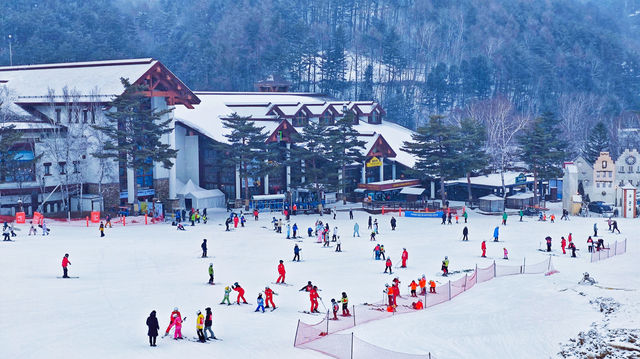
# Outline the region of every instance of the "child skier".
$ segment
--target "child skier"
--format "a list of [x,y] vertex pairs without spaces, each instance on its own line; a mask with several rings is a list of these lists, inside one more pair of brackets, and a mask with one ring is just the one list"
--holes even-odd
[[283,262],[283,260],[280,260],[278,265],[277,268],[279,275],[277,279],[276,284],[279,284],[281,281],[284,285],[285,281],[285,275],[286,273],[285,268]]
[[333,316],[332,320],[338,320],[337,315],[338,309],[339,311],[339,306],[335,299],[333,297],[331,300],[332,306]]
[[503,259],[508,260],[508,252],[506,248],[503,248],[503,251],[504,255]]
[[72,264],[71,263],[68,259],[69,258],[69,254],[65,254],[62,260],[63,276],[63,278],[69,278],[68,273],[68,266]]
[[424,273],[421,278],[418,281],[420,289],[420,294],[422,295],[426,294],[426,279]]
[[341,249],[341,242],[338,238],[336,245],[336,246],[335,252],[339,252],[343,251]]
[[571,257],[575,258],[576,256],[576,251],[577,249],[574,243],[572,241],[569,245],[569,249],[573,252],[572,253]]
[[227,305],[231,305],[229,297],[231,290],[232,289],[228,286],[225,287],[225,288],[223,300],[219,303],[221,304],[225,304],[225,301]]
[[206,342],[206,338],[204,334],[204,321],[205,323],[204,316],[199,309],[196,314],[197,314],[196,326],[198,338],[199,338],[199,341],[203,343]]
[[407,248],[403,248],[403,251],[401,257],[402,263],[401,268],[406,268],[406,264],[408,257],[408,253],[406,249]]
[[300,251],[303,250],[299,248],[297,244],[295,244],[294,247],[294,256],[293,261],[300,261]]
[[482,254],[481,257],[485,258],[486,256],[486,241],[483,241],[481,245]]
[[298,228],[297,223],[294,223],[294,224],[292,228],[293,232],[293,237],[294,239],[297,238],[297,234]]
[[389,274],[392,274],[392,263],[390,257],[386,259],[386,265],[384,273],[387,273],[387,269],[389,272]]
[[435,294],[436,294],[436,285],[435,281],[431,280],[430,279],[429,285],[430,283],[430,288],[429,292]]
[[418,286],[418,284],[414,281],[416,280],[412,280],[412,281],[408,287],[410,288],[411,292],[411,296],[413,297],[417,297],[416,291]]
[[342,297],[340,300],[342,304],[342,315],[345,316],[350,316],[350,312],[348,308],[348,298],[346,292],[342,292]]
[[100,236],[100,237],[104,237],[105,236],[104,231],[105,227],[103,223],[104,222],[100,222],[99,228]]
[[178,315],[174,314],[173,321],[173,325],[175,326],[174,337],[175,340],[179,339],[183,339],[181,332],[182,324],[182,318]]
[[264,305],[264,300],[261,293],[259,293],[257,299],[257,307],[255,311],[256,312],[260,311],[261,310],[264,314],[265,310]]
[[381,244],[380,247],[380,255],[382,259],[385,259],[385,252],[384,245]]
[[170,316],[170,322],[166,330],[165,335],[165,336],[169,335],[169,333],[171,329],[174,325],[174,318],[177,316],[181,316],[181,315],[177,307],[175,307],[172,312]]
[[248,303],[244,297],[245,290],[237,283],[236,281],[232,287],[233,290],[238,292],[237,299],[237,304],[240,305],[240,300],[241,298],[244,304],[248,304]]
[[213,285],[214,283],[214,274],[213,263],[210,263],[208,270],[209,276],[209,284]]
[[273,292],[273,290],[268,287],[265,287],[264,294],[265,292],[266,302],[266,308],[267,308],[271,307],[269,305],[270,303],[273,309],[272,310],[272,311],[276,309],[276,307],[273,301],[273,295],[277,295],[277,293]]
[[445,258],[442,262],[442,268],[441,268],[443,272],[443,276],[448,276],[448,269],[449,261],[447,256],[445,256]]

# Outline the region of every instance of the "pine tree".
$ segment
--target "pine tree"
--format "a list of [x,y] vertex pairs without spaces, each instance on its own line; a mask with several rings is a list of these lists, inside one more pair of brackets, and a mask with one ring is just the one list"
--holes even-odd
[[330,146],[327,139],[330,131],[328,127],[313,121],[309,121],[304,127],[302,135],[295,141],[301,145],[295,148],[295,157],[305,162],[305,177],[307,177],[306,187],[316,192],[316,197],[320,202],[322,190],[330,184],[330,180],[333,174],[337,173],[337,167],[332,164],[330,160]]
[[537,180],[551,179],[562,176],[562,166],[565,155],[566,143],[559,138],[561,132],[558,127],[558,123],[550,114],[546,114],[534,120],[529,128],[523,132],[519,140],[521,148],[520,159],[525,162],[534,175],[534,192],[537,196]]
[[598,122],[593,128],[585,145],[583,151],[584,158],[591,163],[594,163],[599,156],[601,152],[606,152],[610,151],[610,142],[606,125],[602,122]]
[[[97,158],[113,159],[115,161],[121,161],[126,168],[145,172],[152,170],[155,163],[162,163],[163,167],[169,169],[174,165],[172,161],[176,156],[177,150],[171,149],[169,144],[162,143],[162,136],[174,130],[170,127],[171,119],[162,119],[163,115],[170,113],[172,109],[158,111],[152,108],[150,99],[143,94],[144,87],[130,84],[128,79],[120,78],[124,88],[124,93],[111,102],[110,106],[117,110],[112,112],[104,112],[108,123],[92,125],[93,128],[105,134],[108,139],[104,142],[102,148],[93,154]],[[134,198],[137,198],[137,193],[134,193]]]
[[364,101],[374,100],[373,91],[373,67],[370,63],[365,69],[363,77],[362,87],[361,87],[358,99]]
[[346,41],[346,35],[341,27],[338,27],[332,35],[332,39],[328,48],[323,55],[321,63],[322,84],[322,88],[325,93],[338,96],[345,87],[346,57],[345,53]]
[[267,134],[263,131],[265,127],[259,127],[248,117],[241,117],[237,113],[233,113],[229,118],[223,120],[223,126],[229,133],[223,135],[227,138],[228,144],[220,143],[216,145],[220,151],[224,151],[226,155],[223,161],[226,165],[238,169],[244,189],[244,194],[245,206],[248,205],[249,198],[249,177],[254,178],[262,176],[265,171],[266,148],[265,141]]
[[446,204],[446,194],[444,188],[444,181],[455,178],[461,174],[459,163],[461,158],[459,131],[452,126],[446,125],[443,120],[444,116],[433,115],[427,124],[418,128],[417,133],[412,135],[412,140],[404,142],[403,150],[414,155],[417,159],[413,169],[417,174],[424,178],[437,178],[440,182],[440,189],[443,206]]
[[362,151],[365,145],[364,141],[358,139],[358,132],[353,128],[354,120],[354,112],[348,111],[346,115],[336,121],[335,126],[332,126],[329,130],[330,156],[332,163],[340,169],[341,173],[338,182],[338,188],[344,196],[346,193],[346,166],[355,162],[359,163],[365,160]]
[[471,182],[470,177],[473,172],[485,168],[488,162],[488,156],[484,149],[486,141],[486,129],[482,124],[469,118],[466,118],[461,121],[460,128],[460,160],[459,165],[462,172],[467,176],[468,201],[472,203]]

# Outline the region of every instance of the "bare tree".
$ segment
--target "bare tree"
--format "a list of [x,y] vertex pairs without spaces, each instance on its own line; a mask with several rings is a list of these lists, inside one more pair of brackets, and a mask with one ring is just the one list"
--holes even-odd
[[517,113],[512,103],[503,97],[496,97],[491,99],[474,103],[467,107],[467,113],[468,117],[484,124],[487,131],[487,152],[489,155],[492,166],[500,172],[503,198],[506,198],[506,190],[504,178],[504,173],[515,156],[517,149],[517,136],[520,131],[524,129],[530,120],[529,116],[524,116]]
[[590,131],[595,124],[601,117],[605,103],[604,98],[591,94],[582,92],[580,93],[574,93],[562,94],[558,99],[558,117],[561,123],[562,133],[564,139],[570,144],[569,151],[572,156],[577,156],[583,148]]

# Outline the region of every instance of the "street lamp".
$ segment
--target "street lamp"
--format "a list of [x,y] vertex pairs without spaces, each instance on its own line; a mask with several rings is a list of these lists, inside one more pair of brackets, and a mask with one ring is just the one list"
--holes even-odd
[[12,35],[10,34],[8,35],[9,43],[9,50],[10,62],[10,66],[12,66]]

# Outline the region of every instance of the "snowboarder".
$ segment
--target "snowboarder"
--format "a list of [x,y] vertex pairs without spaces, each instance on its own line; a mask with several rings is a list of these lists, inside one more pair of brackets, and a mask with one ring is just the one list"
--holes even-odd
[[[210,307],[206,307],[208,308],[205,308],[206,313],[205,315],[204,330],[205,336],[207,340],[213,339],[217,339],[214,333],[211,328],[212,328],[212,311]],[[209,333],[208,337],[207,333]]]
[[210,263],[208,270],[209,276],[209,284],[213,285],[214,283],[214,272],[213,263]]
[[240,300],[241,298],[244,304],[248,304],[245,298],[244,297],[245,290],[237,283],[236,281],[232,287],[233,290],[238,292],[237,299],[237,303],[239,306],[240,302]]
[[299,248],[297,244],[295,244],[294,247],[294,256],[293,261],[300,261],[300,253],[301,249]]
[[203,239],[203,241],[201,245],[202,251],[202,258],[206,258],[207,256],[207,240],[205,239]]
[[493,236],[494,238],[494,242],[498,242],[499,234],[499,226],[496,226],[494,230]]
[[262,297],[262,293],[259,293],[257,299],[257,307],[255,311],[256,312],[257,312],[261,310],[264,314],[265,310],[264,304],[264,300]]
[[618,225],[616,220],[613,221],[612,233],[615,233],[613,232],[618,231],[618,234],[620,234],[620,232],[618,228]]
[[503,247],[503,252],[504,256],[503,259],[508,260],[508,253],[507,249]]
[[589,253],[593,253],[594,243],[594,242],[591,236],[589,236],[587,240],[588,250]]
[[442,261],[442,265],[441,269],[443,272],[443,276],[448,276],[448,271],[449,261],[447,256],[444,257],[446,258]]
[[401,257],[402,263],[401,268],[406,268],[406,264],[408,257],[408,253],[406,249],[407,248],[403,248],[403,251]]
[[177,307],[174,307],[174,308],[170,316],[170,321],[169,325],[166,330],[165,335],[165,336],[169,335],[169,333],[171,329],[175,324],[175,322],[174,320],[176,316],[180,317],[181,315]]
[[311,305],[311,309],[310,312],[313,313],[319,313],[318,308],[318,299],[321,299],[317,292],[317,287],[313,286],[311,290],[309,292]]
[[205,322],[204,316],[199,309],[196,314],[197,314],[196,326],[198,338],[199,338],[199,341],[203,343],[206,342],[206,338],[204,334],[204,320]]
[[71,263],[68,258],[69,258],[69,253],[65,254],[62,260],[63,276],[63,278],[69,278],[68,273],[68,266],[72,264]]
[[225,287],[225,288],[223,300],[219,303],[221,304],[225,304],[225,301],[227,305],[231,305],[229,297],[231,290],[232,289],[228,286]]
[[277,279],[276,284],[279,284],[281,281],[284,285],[285,281],[285,273],[286,275],[285,266],[284,268],[283,260],[280,260],[278,265],[277,267],[278,273],[279,275]]
[[594,232],[593,237],[597,237],[597,232],[598,228],[597,227],[597,223],[594,223],[593,228]]
[[175,326],[174,336],[174,340],[181,339],[183,339],[181,332],[182,324],[183,320],[182,319],[179,315],[174,315],[173,322],[174,328]]
[[146,324],[148,327],[149,344],[153,347],[156,346],[156,339],[158,335],[159,325],[156,315],[156,311],[154,309],[150,314],[146,321]]
[[468,228],[466,226],[463,228],[462,235],[463,233],[462,241],[468,241]]
[[565,248],[566,246],[566,241],[564,237],[561,237],[561,243],[562,253],[565,254],[566,254]]
[[99,227],[100,237],[104,237],[105,236],[104,231],[105,227],[102,221],[101,220]]
[[502,225],[506,226],[507,222],[508,215],[507,215],[506,211],[504,211],[502,217]]
[[342,304],[342,315],[345,316],[350,316],[350,312],[348,308],[348,298],[346,292],[342,292],[342,296],[340,300],[340,301]]
[[264,291],[266,299],[266,308],[267,308],[271,307],[269,305],[270,303],[273,311],[274,309],[275,311],[276,307],[273,301],[273,295],[278,295],[274,291],[267,286]]
[[392,263],[390,257],[386,259],[386,265],[384,273],[387,273],[387,269],[389,272],[389,274],[393,274],[392,271]]
[[336,252],[342,252],[341,247],[341,240],[338,239],[336,245],[335,253]]
[[395,217],[392,216],[391,220],[390,220],[392,231],[394,231],[396,227],[396,221]]
[[481,257],[485,258],[486,256],[486,241],[483,241],[481,245],[482,254]]
[[574,243],[572,241],[569,245],[569,249],[573,252],[572,253],[571,257],[575,258],[576,256],[576,251],[577,249]]
[[339,306],[335,299],[333,297],[331,300],[333,315],[333,320],[338,320],[337,315],[337,311],[338,313]]
[[417,293],[416,293],[418,285],[415,281],[416,280],[412,280],[412,281],[408,287],[410,288],[412,298],[413,297],[417,297]]
[[294,239],[297,238],[297,234],[298,228],[297,223],[294,223],[294,224],[292,228],[293,232],[293,237]]
[[549,236],[548,236],[545,238],[547,247],[547,252],[551,252],[552,238]]

